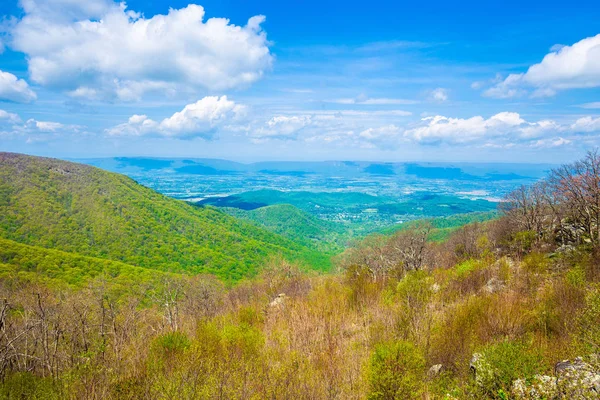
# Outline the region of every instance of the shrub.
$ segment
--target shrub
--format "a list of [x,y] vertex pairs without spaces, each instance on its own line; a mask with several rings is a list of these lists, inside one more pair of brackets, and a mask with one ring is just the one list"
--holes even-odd
[[529,272],[538,273],[543,273],[547,271],[550,265],[550,260],[546,256],[546,255],[538,252],[534,252],[527,255],[523,258],[522,264],[525,269]]
[[377,346],[370,359],[369,374],[369,399],[411,399],[420,398],[423,388],[423,378],[425,365],[424,358],[420,351],[409,342],[400,341],[388,344],[382,344]]
[[535,375],[543,372],[544,368],[543,358],[541,352],[531,343],[524,341],[512,341],[506,340],[491,345],[485,348],[481,353],[483,362],[479,363],[476,378],[479,390],[488,397],[502,399],[506,398],[506,393],[510,392],[513,382],[517,379],[530,379]]
[[596,287],[594,291],[590,291],[586,297],[586,304],[577,319],[577,324],[576,347],[581,348],[588,353],[599,353],[600,351],[600,288]]
[[532,248],[535,242],[536,242],[537,236],[536,232],[532,231],[521,231],[514,234],[511,245],[518,252],[529,252]]

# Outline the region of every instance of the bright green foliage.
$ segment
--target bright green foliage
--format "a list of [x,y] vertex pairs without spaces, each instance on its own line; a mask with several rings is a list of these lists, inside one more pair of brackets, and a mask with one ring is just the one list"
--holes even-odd
[[236,208],[225,208],[224,211],[233,216],[248,220],[271,231],[281,235],[307,247],[313,248],[330,253],[340,252],[352,235],[352,229],[344,225],[320,219],[290,204],[278,204],[263,207],[248,211]]
[[525,269],[531,272],[545,272],[549,268],[550,262],[546,255],[538,252],[533,252],[523,257],[523,265]]
[[198,207],[166,197],[138,184],[129,178],[88,166],[50,159],[5,153],[0,153],[0,236],[22,243],[123,262],[128,264],[164,271],[192,273],[211,273],[231,281],[256,274],[266,259],[275,254],[280,254],[288,259],[307,264],[316,269],[326,270],[331,266],[328,257],[249,223],[240,221],[214,209]]
[[56,250],[26,245],[0,238],[0,278],[9,281],[21,280],[35,282],[39,281],[54,285],[62,285],[66,284],[76,287],[83,287],[94,279],[103,280],[110,280],[112,289],[131,292],[132,288],[141,284],[153,284],[169,274],[159,271],[154,271],[125,264],[120,262],[85,256]]
[[596,287],[595,289],[589,292],[586,298],[586,304],[577,321],[578,323],[578,335],[576,336],[577,346],[590,353],[596,353],[600,352],[600,288]]
[[12,375],[4,380],[2,385],[0,385],[0,398],[5,399],[19,399],[42,400],[57,400],[63,398],[60,382],[55,382],[50,378],[40,378],[30,373],[18,373]]
[[543,356],[537,347],[525,341],[515,341],[505,340],[489,346],[482,351],[482,360],[478,374],[478,383],[485,393],[486,397],[503,399],[505,394],[510,392],[512,384],[516,379],[531,379],[534,375],[543,373],[545,366],[543,360]]
[[371,357],[369,372],[369,378],[370,390],[368,398],[381,400],[394,399],[414,399],[421,398],[421,394],[423,387],[423,382],[425,363],[424,358],[420,351],[411,343],[402,341],[394,343],[378,345]]

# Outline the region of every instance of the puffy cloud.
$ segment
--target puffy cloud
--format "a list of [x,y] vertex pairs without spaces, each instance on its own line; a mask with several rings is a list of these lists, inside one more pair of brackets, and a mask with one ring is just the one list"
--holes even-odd
[[372,146],[378,146],[384,148],[395,148],[399,146],[402,138],[403,129],[393,124],[378,127],[365,129],[358,134],[358,140],[365,141]]
[[61,123],[44,121],[38,121],[34,119],[29,119],[25,124],[24,128],[29,131],[46,132],[56,132],[60,130],[65,128],[65,125]]
[[395,125],[391,124],[390,125],[374,128],[369,128],[360,132],[359,135],[362,138],[372,141],[379,141],[382,139],[397,138],[402,131],[403,130]]
[[550,53],[546,55],[540,63],[530,66],[526,73],[512,74],[502,81],[484,92],[485,96],[503,98],[514,97],[526,93],[525,88],[533,88],[532,97],[544,97],[553,96],[557,91],[575,88],[591,88],[600,87],[600,34],[592,37],[586,38],[570,46],[554,46]]
[[561,137],[557,137],[557,138],[546,139],[542,139],[535,142],[530,146],[532,147],[545,148],[549,148],[560,147],[571,144],[572,142],[571,140],[565,139]]
[[443,116],[438,116],[423,118],[420,126],[409,129],[404,133],[405,137],[423,143],[436,143],[440,142],[455,143],[464,143],[479,142],[489,140],[503,141],[508,140],[530,140],[547,134],[565,131],[567,128],[553,121],[545,120],[534,122],[527,122],[518,113],[510,112],[501,112],[487,119],[481,116],[476,116],[469,118],[451,118]]
[[273,59],[265,33],[261,28],[264,16],[251,17],[245,26],[237,26],[222,18],[205,19],[204,7],[192,4],[182,9],[172,9],[165,15],[158,15],[148,18],[127,9],[125,3],[119,4],[104,0],[81,1],[77,0],[22,0],[25,16],[11,30],[11,47],[27,54],[31,79],[36,83],[62,89],[74,96],[94,98],[117,98],[125,100],[137,99],[150,91],[173,93],[177,91],[219,90],[244,86],[257,80],[271,67]]
[[294,137],[301,130],[307,126],[312,124],[313,120],[311,116],[304,115],[300,116],[275,116],[266,122],[265,127],[255,130],[251,134],[252,137],[259,138],[271,137],[286,138]]
[[437,88],[430,92],[430,99],[433,101],[441,103],[446,102],[448,99],[448,93],[447,89],[443,88]]
[[590,116],[580,118],[571,125],[571,130],[575,132],[580,133],[600,132],[600,117],[596,118]]
[[25,138],[27,143],[47,141],[63,136],[76,134],[78,135],[89,134],[81,126],[64,124],[56,122],[46,121],[41,121],[34,119],[29,119],[25,122],[22,122],[21,118],[16,114],[0,110],[0,138],[12,139]]
[[16,114],[7,112],[8,111],[2,110],[0,108],[0,123],[5,124],[12,124],[17,123],[21,121],[20,117]]
[[36,99],[36,94],[29,87],[26,81],[22,79],[19,79],[13,74],[0,70],[0,100],[6,100],[21,103],[28,103]]
[[245,113],[245,106],[237,104],[226,97],[207,96],[193,104],[186,105],[183,110],[175,113],[159,122],[153,120],[144,115],[133,115],[127,122],[111,128],[106,131],[110,136],[131,136],[154,135],[184,138],[189,138],[198,136],[208,138],[214,133],[216,129],[222,127],[243,117]]

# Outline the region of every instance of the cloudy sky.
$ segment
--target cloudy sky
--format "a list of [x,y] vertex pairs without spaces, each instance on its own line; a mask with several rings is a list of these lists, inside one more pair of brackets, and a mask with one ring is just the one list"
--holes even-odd
[[114,2],[110,0],[1,0],[0,13],[0,150],[61,157],[144,156],[214,157],[243,161],[270,160],[383,160],[564,162],[600,145],[600,9],[596,1],[559,2],[511,0],[500,2],[465,1],[383,2],[210,0],[197,4],[172,0]]

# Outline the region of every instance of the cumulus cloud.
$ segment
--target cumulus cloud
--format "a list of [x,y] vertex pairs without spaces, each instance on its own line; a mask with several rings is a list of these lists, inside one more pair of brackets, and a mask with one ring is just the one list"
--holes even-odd
[[487,119],[481,116],[476,116],[469,118],[451,118],[443,116],[438,116],[423,118],[419,125],[405,131],[404,136],[412,140],[422,143],[438,143],[442,142],[454,144],[477,143],[482,143],[489,141],[496,143],[510,141],[530,141],[551,134],[555,134],[570,130],[566,127],[550,120],[543,120],[535,122],[529,122],[523,119],[518,113],[510,112],[501,112]]
[[556,137],[558,138],[544,139],[538,140],[531,144],[531,148],[532,147],[551,148],[564,146],[572,143],[572,141],[561,137]]
[[16,114],[7,112],[8,111],[2,110],[0,108],[0,123],[5,124],[13,124],[17,123],[21,121],[20,117]]
[[300,131],[314,122],[312,117],[308,115],[292,116],[286,116],[280,115],[273,117],[266,122],[264,126],[252,130],[250,136],[254,138],[258,138],[262,139],[267,138],[279,138],[283,139],[288,138],[295,138]]
[[580,118],[571,125],[571,130],[575,132],[581,133],[600,132],[600,117],[596,118],[590,116]]
[[0,138],[13,139],[23,138],[29,143],[53,140],[61,136],[90,134],[81,126],[48,121],[41,121],[34,119],[29,119],[25,122],[16,114],[0,110]]
[[157,15],[149,18],[126,8],[126,4],[103,0],[80,1],[72,0],[22,0],[25,16],[11,29],[11,47],[27,55],[31,80],[35,83],[64,90],[73,96],[91,98],[117,98],[125,100],[137,99],[150,91],[173,93],[177,91],[220,90],[244,86],[256,81],[271,67],[273,59],[265,33],[260,26],[266,18],[254,15],[244,26],[233,25],[225,18],[211,18],[206,21],[203,7],[191,4],[181,9],[170,9],[167,15]]
[[530,66],[526,73],[511,74],[503,80],[484,92],[485,96],[500,98],[508,98],[530,93],[532,97],[546,97],[555,95],[557,91],[578,88],[591,88],[600,87],[600,34],[592,37],[586,38],[570,46],[554,46],[540,63]]
[[433,101],[441,103],[446,102],[448,99],[448,90],[444,88],[437,88],[433,90],[432,90],[429,97]]
[[364,130],[359,133],[359,138],[368,142],[375,145],[385,145],[395,147],[399,145],[403,129],[393,124],[385,125],[385,126],[370,128]]
[[159,122],[151,119],[145,115],[132,115],[127,122],[108,129],[106,133],[112,136],[135,136],[152,135],[182,138],[201,137],[210,138],[216,130],[243,117],[246,110],[245,106],[237,104],[224,96],[208,96],[192,104],[186,105],[183,110],[175,113]]
[[21,103],[28,103],[36,99],[36,94],[29,87],[26,81],[22,79],[19,79],[13,74],[0,70],[0,100],[4,100]]

